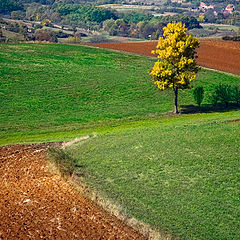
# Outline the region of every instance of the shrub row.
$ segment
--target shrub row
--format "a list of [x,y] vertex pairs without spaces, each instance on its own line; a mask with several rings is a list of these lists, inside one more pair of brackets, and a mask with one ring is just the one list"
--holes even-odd
[[226,84],[218,84],[220,85],[216,86],[214,92],[211,94],[210,99],[212,104],[215,105],[218,103],[226,104],[225,105],[227,108],[229,104],[231,102],[238,104],[239,104],[240,100],[240,90],[239,86],[233,86]]
[[[214,90],[209,97],[209,100],[212,105],[215,105],[219,103],[224,104],[227,108],[229,104],[230,103],[234,103],[238,105],[239,105],[240,101],[240,87],[236,85],[232,86],[227,84],[220,84],[216,86],[215,86]],[[200,106],[203,100],[204,96],[204,90],[202,86],[199,86],[194,89],[193,94],[195,102]]]

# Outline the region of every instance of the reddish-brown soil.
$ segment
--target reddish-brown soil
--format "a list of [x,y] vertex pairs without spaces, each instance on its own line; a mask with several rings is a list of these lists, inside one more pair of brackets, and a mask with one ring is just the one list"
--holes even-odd
[[[198,53],[198,57],[197,61],[199,65],[210,68],[223,71],[240,75],[240,42],[227,41],[217,40],[201,40],[200,47],[197,52]],[[140,54],[152,56],[151,51],[155,49],[157,44],[156,40],[151,42],[140,42],[118,43],[103,43],[95,44],[95,46],[113,49],[130,52]]]
[[226,121],[229,123],[233,123],[240,122],[240,119],[235,119],[237,120],[232,120]]
[[198,51],[198,60],[199,65],[223,71],[240,75],[240,42],[213,40],[203,40],[205,41],[201,41],[199,50]]
[[83,197],[68,184],[57,175],[50,174],[46,165],[47,147],[51,144],[39,144],[37,145],[26,145],[6,146],[0,148],[0,239],[62,239],[66,240],[71,239],[87,239],[91,240],[102,239],[142,239],[141,236],[115,218],[110,216],[98,206]]

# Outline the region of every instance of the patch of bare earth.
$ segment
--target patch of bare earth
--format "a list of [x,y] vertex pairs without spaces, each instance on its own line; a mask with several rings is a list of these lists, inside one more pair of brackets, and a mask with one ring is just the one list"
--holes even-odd
[[24,145],[6,146],[0,148],[0,239],[72,239],[87,239],[91,240],[100,239],[144,239],[140,235],[125,225],[117,219],[108,214],[95,204],[78,193],[73,187],[68,184],[57,175],[50,174],[46,164],[47,148],[54,144],[38,144],[36,145]]
[[234,119],[236,120],[230,120],[226,122],[228,123],[236,123],[240,122],[240,119]]

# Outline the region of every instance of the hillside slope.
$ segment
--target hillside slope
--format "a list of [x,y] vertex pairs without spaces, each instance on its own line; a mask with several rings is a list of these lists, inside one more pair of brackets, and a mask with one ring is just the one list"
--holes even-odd
[[[172,111],[172,90],[160,92],[152,82],[148,73],[156,60],[146,57],[128,54],[90,47],[50,44],[0,44],[0,59],[1,63],[0,70],[0,99],[1,103],[0,108],[1,113],[0,118],[0,144],[26,142],[51,141],[71,139],[75,136],[81,134],[87,135],[92,129],[123,121],[146,119],[158,117],[167,112]],[[205,70],[201,70],[193,85],[203,85],[208,96],[216,84],[222,83],[235,84],[239,83],[239,77]],[[194,105],[192,90],[186,90],[179,93],[179,105]],[[208,104],[207,96],[202,104]]]

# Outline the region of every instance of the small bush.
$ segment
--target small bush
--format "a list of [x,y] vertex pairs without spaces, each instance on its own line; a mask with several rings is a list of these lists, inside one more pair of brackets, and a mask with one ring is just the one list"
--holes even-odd
[[42,29],[42,25],[40,24],[36,24],[34,27],[35,30],[40,29]]
[[94,35],[88,40],[92,43],[97,43],[108,42],[108,40],[105,36],[101,35]]
[[81,39],[80,38],[75,36],[75,37],[70,36],[70,38],[69,36],[66,40],[66,42],[71,43],[80,43],[81,41]]
[[61,30],[57,33],[57,37],[60,38],[64,38],[73,37],[73,35],[71,34],[66,33]]
[[227,40],[236,41],[240,41],[240,36],[226,36],[222,37],[223,40]]
[[236,85],[234,86],[233,86],[226,84],[218,84],[220,85],[216,86],[214,92],[209,96],[209,100],[212,105],[216,105],[218,102],[224,104],[227,108],[230,102],[237,104],[238,106],[240,102],[240,87]]
[[236,103],[238,105],[239,105],[240,99],[240,87],[238,86],[233,86],[232,89],[231,93],[232,91],[232,101]]
[[204,96],[204,90],[202,86],[199,86],[195,88],[193,92],[195,102],[196,102],[197,105],[198,103],[199,108],[203,100]]
[[232,40],[232,37],[230,36],[224,36],[223,35],[222,40]]
[[226,105],[226,107],[228,107],[229,103],[230,102],[232,97],[231,94],[231,86],[227,84],[218,84],[220,85],[216,86],[215,90],[215,94],[217,97],[217,101]]
[[73,174],[75,165],[75,160],[68,155],[64,150],[56,148],[49,148],[49,158],[50,162],[54,163],[62,176],[70,176]]
[[218,102],[218,97],[214,91],[212,94],[210,94],[208,98],[210,103],[214,106],[216,106]]
[[11,18],[14,19],[19,20],[24,18],[25,17],[25,13],[23,11],[17,10],[19,11],[12,11],[11,14]]

